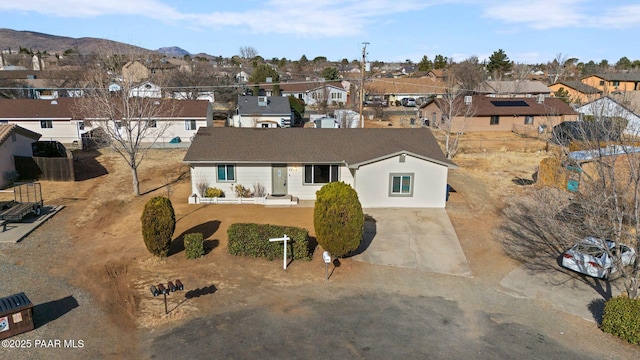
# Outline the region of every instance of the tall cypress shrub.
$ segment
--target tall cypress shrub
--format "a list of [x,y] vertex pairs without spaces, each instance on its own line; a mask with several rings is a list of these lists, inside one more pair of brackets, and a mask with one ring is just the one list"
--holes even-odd
[[332,182],[322,187],[316,194],[316,198],[314,212],[314,226],[317,240],[324,250],[329,251],[334,257],[343,257],[356,250],[360,245],[364,232],[364,214],[356,191],[349,185],[342,182]]
[[175,214],[171,202],[168,198],[162,196],[158,196],[151,199],[146,203],[141,217],[142,229],[142,233],[145,244],[149,252],[156,256],[163,257],[167,257],[170,247],[172,238],[175,228]]

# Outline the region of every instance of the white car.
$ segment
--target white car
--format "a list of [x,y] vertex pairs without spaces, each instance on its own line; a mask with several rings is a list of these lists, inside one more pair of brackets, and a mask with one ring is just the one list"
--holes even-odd
[[617,271],[616,267],[613,260],[609,255],[605,247],[606,246],[614,257],[620,256],[621,262],[623,266],[631,264],[635,259],[635,250],[623,244],[619,244],[619,248],[615,248],[615,244],[613,241],[603,240],[590,236],[583,239],[564,253],[562,259],[562,266],[577,272],[585,274],[592,277],[608,279],[611,274]]

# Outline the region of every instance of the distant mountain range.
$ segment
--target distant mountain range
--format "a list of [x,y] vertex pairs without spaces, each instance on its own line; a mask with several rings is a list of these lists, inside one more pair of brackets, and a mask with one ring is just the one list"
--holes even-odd
[[[99,53],[104,51],[124,54],[131,53],[139,53],[154,52],[154,51],[115,41],[104,39],[87,37],[77,38],[65,37],[29,31],[18,31],[4,28],[0,28],[0,50],[16,50],[24,48],[34,52],[62,53],[68,49],[72,49],[76,50],[82,54]],[[171,57],[182,58],[186,55],[192,55],[187,51],[175,46],[171,47],[163,47],[155,51]]]

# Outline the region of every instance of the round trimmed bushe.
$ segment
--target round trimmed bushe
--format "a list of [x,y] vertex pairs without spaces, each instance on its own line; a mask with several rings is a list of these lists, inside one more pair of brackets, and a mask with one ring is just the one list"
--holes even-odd
[[316,192],[316,198],[314,212],[314,226],[317,240],[324,250],[329,251],[332,256],[339,257],[343,257],[355,251],[360,245],[364,232],[364,214],[356,191],[349,185],[343,182],[333,182],[323,186],[321,189]]
[[167,257],[170,247],[172,238],[175,228],[175,214],[171,202],[168,198],[162,196],[158,196],[149,200],[145,205],[141,218],[143,238],[148,251],[156,256],[163,257]]

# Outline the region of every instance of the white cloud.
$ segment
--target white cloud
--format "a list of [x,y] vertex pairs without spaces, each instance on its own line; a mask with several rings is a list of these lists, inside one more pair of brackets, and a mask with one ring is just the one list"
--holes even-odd
[[[393,0],[299,0],[292,4],[290,0],[266,0],[262,2],[256,2],[253,8],[243,11],[223,10],[235,5],[203,5],[203,12],[193,13],[184,12],[178,8],[167,5],[160,0],[121,0],[99,1],[73,0],[30,0],[26,1],[0,2],[0,11],[33,12],[48,16],[71,18],[87,18],[108,15],[137,15],[191,28],[210,29],[229,27],[243,28],[250,32],[261,34],[273,33],[297,35],[308,37],[331,37],[357,35],[365,33],[367,27],[378,21],[386,21],[395,14],[418,11],[430,6],[461,0],[430,1],[420,1],[416,0],[404,1],[400,4]],[[205,6],[210,6],[222,10],[206,12]]]
[[527,24],[531,29],[542,30],[557,28],[628,28],[637,27],[640,23],[640,5],[635,4],[629,5],[612,5],[611,2],[582,0],[537,0],[531,1],[515,0],[506,1],[488,1],[477,4],[483,7],[483,16],[512,24]]
[[584,0],[545,0],[527,1],[518,0],[506,2],[494,2],[488,3],[482,14],[486,17],[497,19],[509,23],[524,23],[535,29],[547,29],[561,27],[568,27],[579,26],[585,20],[585,16],[581,11],[581,4]]

